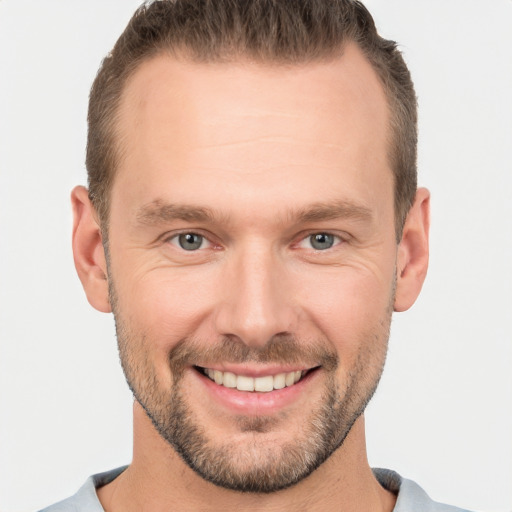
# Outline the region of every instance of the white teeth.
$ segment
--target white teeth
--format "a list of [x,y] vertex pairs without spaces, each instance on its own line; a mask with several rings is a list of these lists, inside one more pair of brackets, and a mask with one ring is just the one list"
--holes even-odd
[[232,388],[236,388],[237,386],[237,376],[234,374],[230,372],[224,372],[223,379],[223,384],[225,387]]
[[290,372],[285,375],[285,385],[288,387],[294,384],[295,382],[295,372]]
[[223,384],[223,374],[222,372],[218,370],[214,370],[214,379],[216,383],[220,385]]
[[278,374],[274,376],[270,375],[256,378],[241,375],[237,375],[231,372],[224,372],[207,368],[203,370],[207,376],[217,384],[230,388],[236,388],[241,391],[269,392],[275,390],[282,389],[293,385],[301,379],[303,373],[301,370]]
[[273,385],[274,389],[283,389],[285,386],[286,374],[282,373],[277,375],[275,375],[273,381],[274,379]]
[[254,379],[254,390],[260,392],[269,392],[273,390],[274,388],[274,380],[273,376],[267,376],[263,377],[259,377]]
[[250,377],[242,376],[238,376],[237,379],[237,389],[241,391],[254,391],[254,379]]

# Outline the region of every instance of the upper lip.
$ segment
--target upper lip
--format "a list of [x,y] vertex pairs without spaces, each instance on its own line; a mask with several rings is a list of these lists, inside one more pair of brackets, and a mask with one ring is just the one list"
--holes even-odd
[[263,365],[247,364],[237,364],[212,363],[204,365],[196,365],[202,368],[207,368],[224,372],[230,372],[237,375],[241,375],[255,378],[263,376],[274,376],[283,373],[288,373],[294,371],[304,371],[316,368],[316,366],[295,364],[291,365],[277,365],[267,364]]

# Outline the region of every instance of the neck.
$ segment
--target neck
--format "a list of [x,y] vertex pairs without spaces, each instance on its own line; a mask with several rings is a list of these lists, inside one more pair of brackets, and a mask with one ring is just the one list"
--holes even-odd
[[381,487],[375,478],[367,462],[363,416],[357,420],[341,447],[325,462],[308,477],[290,488],[268,494],[242,493],[218,487],[204,480],[188,467],[174,450],[157,432],[139,404],[134,402],[134,449],[132,465],[112,482],[98,490],[98,496],[106,512],[120,512],[143,511],[160,512],[177,509],[184,512],[193,511],[219,511],[229,509],[248,511],[278,510],[283,511],[307,510],[312,512],[319,511],[374,511],[392,512],[396,497]]

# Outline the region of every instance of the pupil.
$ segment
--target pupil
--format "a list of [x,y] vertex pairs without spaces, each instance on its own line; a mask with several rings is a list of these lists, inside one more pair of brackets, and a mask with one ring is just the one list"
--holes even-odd
[[195,250],[201,247],[202,241],[202,236],[192,233],[187,233],[179,235],[179,243],[182,248],[186,250]]
[[328,249],[332,247],[334,242],[334,236],[324,233],[318,233],[311,236],[310,239],[312,247],[318,250],[323,250]]

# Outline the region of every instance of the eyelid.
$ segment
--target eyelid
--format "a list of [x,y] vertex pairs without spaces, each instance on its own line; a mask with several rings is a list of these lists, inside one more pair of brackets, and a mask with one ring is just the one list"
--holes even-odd
[[[349,236],[343,236],[342,234],[333,232],[329,230],[312,230],[301,234],[299,239],[294,245],[298,247],[311,250],[317,252],[323,252],[331,250],[348,240]],[[323,234],[332,236],[335,240],[333,245],[331,248],[321,251],[312,247],[303,247],[303,244],[308,242],[311,236],[316,234]]]
[[[195,234],[201,236],[208,246],[197,250],[197,251],[213,247],[216,248],[220,248],[221,244],[212,240],[215,238],[210,232],[205,232],[201,229],[183,229],[178,231],[168,232],[162,235],[158,239],[163,243],[169,243],[181,250],[187,252],[182,248],[179,245],[177,241],[179,236],[185,234]],[[335,240],[333,247],[327,250],[331,250],[341,244],[349,241],[351,237],[347,234],[343,233],[335,232],[331,230],[322,230],[316,229],[301,233],[295,237],[296,241],[292,246],[299,247],[309,239],[313,234],[324,234],[333,236]],[[306,248],[316,252],[323,252],[311,247]]]
[[[182,230],[174,231],[170,233],[166,233],[159,238],[163,242],[171,245],[182,251],[191,253],[207,249],[220,246],[213,241],[212,240],[213,236],[209,233],[205,233],[202,229],[183,229]],[[179,236],[185,234],[193,234],[202,237],[204,243],[206,243],[206,247],[202,247],[194,251],[187,251],[180,246],[178,240]]]

